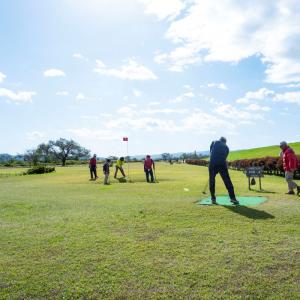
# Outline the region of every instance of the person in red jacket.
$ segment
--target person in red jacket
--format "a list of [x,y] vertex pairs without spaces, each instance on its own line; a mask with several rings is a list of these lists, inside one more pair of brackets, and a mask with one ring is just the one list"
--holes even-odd
[[298,168],[299,164],[298,160],[292,148],[289,147],[287,143],[284,141],[280,143],[280,147],[282,151],[281,155],[283,162],[283,166],[285,173],[285,178],[287,182],[288,186],[288,192],[285,194],[295,194],[294,189],[297,189],[297,195],[299,195],[300,193],[300,186],[299,186],[293,181],[294,173]]
[[89,166],[91,179],[89,180],[96,180],[98,178],[97,173],[97,160],[96,155],[95,153],[91,159],[90,158]]
[[147,182],[151,182],[149,180],[149,174],[151,178],[151,180],[152,184],[154,182],[153,169],[155,169],[155,165],[154,162],[150,156],[151,155],[147,155],[144,161],[144,171],[146,175],[146,178]]

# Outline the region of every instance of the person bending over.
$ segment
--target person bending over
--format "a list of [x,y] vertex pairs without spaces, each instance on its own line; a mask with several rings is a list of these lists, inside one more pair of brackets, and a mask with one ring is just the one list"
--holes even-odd
[[116,164],[114,178],[117,178],[117,174],[120,169],[120,171],[124,179],[126,177],[125,173],[123,169],[123,166],[125,162],[124,159],[124,157],[120,157],[117,161]]

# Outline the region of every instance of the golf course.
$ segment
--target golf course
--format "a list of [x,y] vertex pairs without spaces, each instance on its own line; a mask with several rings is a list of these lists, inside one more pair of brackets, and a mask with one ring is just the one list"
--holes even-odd
[[[156,183],[146,183],[142,163],[130,163],[130,182],[121,183],[111,177],[111,185],[104,186],[102,176],[96,181],[89,181],[89,166],[57,167],[54,173],[38,175],[18,176],[24,169],[14,168],[0,168],[0,299],[197,299],[300,299],[300,198],[296,195],[285,195],[287,188],[284,178],[276,176],[265,176],[262,180],[262,192],[256,184],[249,192],[246,175],[238,171],[229,171],[238,198],[246,196],[266,197],[265,203],[254,206],[199,205],[199,201],[210,196],[202,193],[208,178],[208,168],[184,164],[169,164],[161,162],[156,164]],[[216,189],[217,196],[227,195],[222,179],[217,175]]]

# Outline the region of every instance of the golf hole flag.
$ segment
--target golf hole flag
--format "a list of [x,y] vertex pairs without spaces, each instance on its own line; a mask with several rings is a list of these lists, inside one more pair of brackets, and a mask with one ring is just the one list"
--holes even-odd
[[123,137],[123,141],[127,141],[128,143],[128,137]]

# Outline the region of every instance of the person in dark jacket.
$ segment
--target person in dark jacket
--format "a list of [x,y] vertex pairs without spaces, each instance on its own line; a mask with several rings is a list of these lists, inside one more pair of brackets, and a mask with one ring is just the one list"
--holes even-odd
[[209,184],[212,204],[217,204],[216,200],[215,189],[215,177],[219,172],[228,192],[230,197],[230,201],[234,204],[238,205],[239,203],[236,198],[233,185],[230,178],[227,166],[226,160],[229,153],[229,149],[226,143],[226,138],[222,137],[218,140],[211,143],[210,150],[209,175]]
[[104,165],[103,165],[104,181],[104,185],[108,185],[110,184],[109,181],[110,167],[111,161],[110,159],[106,159],[106,161]]

